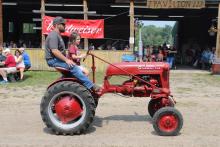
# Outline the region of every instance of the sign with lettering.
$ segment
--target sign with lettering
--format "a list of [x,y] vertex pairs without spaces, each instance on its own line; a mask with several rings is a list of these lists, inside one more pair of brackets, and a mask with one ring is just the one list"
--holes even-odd
[[198,9],[205,8],[205,0],[147,0],[147,8],[158,9],[169,9],[173,8],[178,9],[178,8],[189,9]]
[[[70,32],[76,32],[80,34],[82,38],[91,38],[89,39],[98,38],[104,38],[104,20],[84,20],[70,19],[66,19],[65,18],[66,22],[65,32],[60,35],[68,36],[72,33]],[[52,22],[53,22],[54,17],[46,16],[43,19],[43,27],[42,32],[43,34],[47,34],[52,31],[54,27],[53,26]]]

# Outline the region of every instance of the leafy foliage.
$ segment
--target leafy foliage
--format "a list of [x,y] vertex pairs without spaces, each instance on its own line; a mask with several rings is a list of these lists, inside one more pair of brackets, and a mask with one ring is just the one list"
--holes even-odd
[[[157,27],[153,25],[148,25],[150,26],[142,26],[142,38],[143,44],[144,46],[149,45],[157,45],[155,46],[161,45],[165,43],[169,44],[173,44],[173,39],[172,35],[173,27],[168,25],[165,25],[165,27]],[[139,37],[139,31],[136,31],[136,35],[135,40],[136,45],[138,45]]]

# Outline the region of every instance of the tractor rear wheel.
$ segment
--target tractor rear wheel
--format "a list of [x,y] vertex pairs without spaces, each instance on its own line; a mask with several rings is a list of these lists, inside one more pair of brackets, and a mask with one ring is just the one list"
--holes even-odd
[[159,135],[164,136],[174,136],[178,135],[183,125],[183,118],[180,112],[176,109],[172,107],[165,107],[160,109],[159,109],[155,114],[153,118],[153,126],[155,130]]
[[40,107],[42,120],[43,120],[47,127],[52,129],[53,132],[57,134],[68,135],[80,134],[86,131],[87,129],[91,124],[93,120],[95,113],[95,103],[93,98],[90,92],[84,87],[78,83],[74,82],[67,81],[63,81],[54,85],[50,88],[49,88],[42,99]]

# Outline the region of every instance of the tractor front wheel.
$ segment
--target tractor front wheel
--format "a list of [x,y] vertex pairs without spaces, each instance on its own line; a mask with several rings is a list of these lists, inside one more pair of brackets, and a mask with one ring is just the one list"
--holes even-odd
[[57,134],[68,135],[80,134],[86,131],[87,129],[91,124],[93,120],[95,113],[95,103],[93,98],[90,92],[83,86],[78,83],[74,82],[67,81],[63,81],[63,82],[58,83],[51,87],[47,91],[42,99],[40,107],[42,119],[48,128],[51,128],[53,132]]
[[176,109],[172,107],[165,107],[158,110],[153,117],[153,127],[158,134],[162,136],[174,136],[178,135],[183,125],[183,118],[180,112]]

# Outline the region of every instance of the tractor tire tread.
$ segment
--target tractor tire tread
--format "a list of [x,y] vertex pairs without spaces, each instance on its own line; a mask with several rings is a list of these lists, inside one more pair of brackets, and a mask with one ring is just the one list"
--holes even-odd
[[[50,87],[41,100],[40,111],[42,118],[43,122],[45,123],[47,127],[51,129],[55,134],[60,135],[60,134],[65,135],[72,135],[76,134],[78,135],[84,132],[88,129],[92,122],[95,115],[95,102],[90,92],[83,86],[78,83],[70,81],[64,81],[56,84],[51,87]],[[86,121],[82,124],[81,124],[72,130],[70,130],[66,131],[59,128],[52,124],[49,118],[46,110],[50,100],[52,96],[59,92],[66,91],[67,88],[69,91],[77,93],[83,100],[83,101],[87,101],[89,110],[90,111],[89,115],[86,119]]]
[[[172,107],[164,107],[160,109],[154,114],[153,119],[153,127],[157,133],[161,136],[174,136],[178,135],[181,129],[182,129],[183,123],[183,119],[182,115],[176,108]],[[166,132],[161,130],[158,126],[158,123],[157,122],[163,114],[167,114],[165,113],[170,113],[176,116],[178,120],[178,122],[179,122],[177,127],[174,131],[170,132]]]

